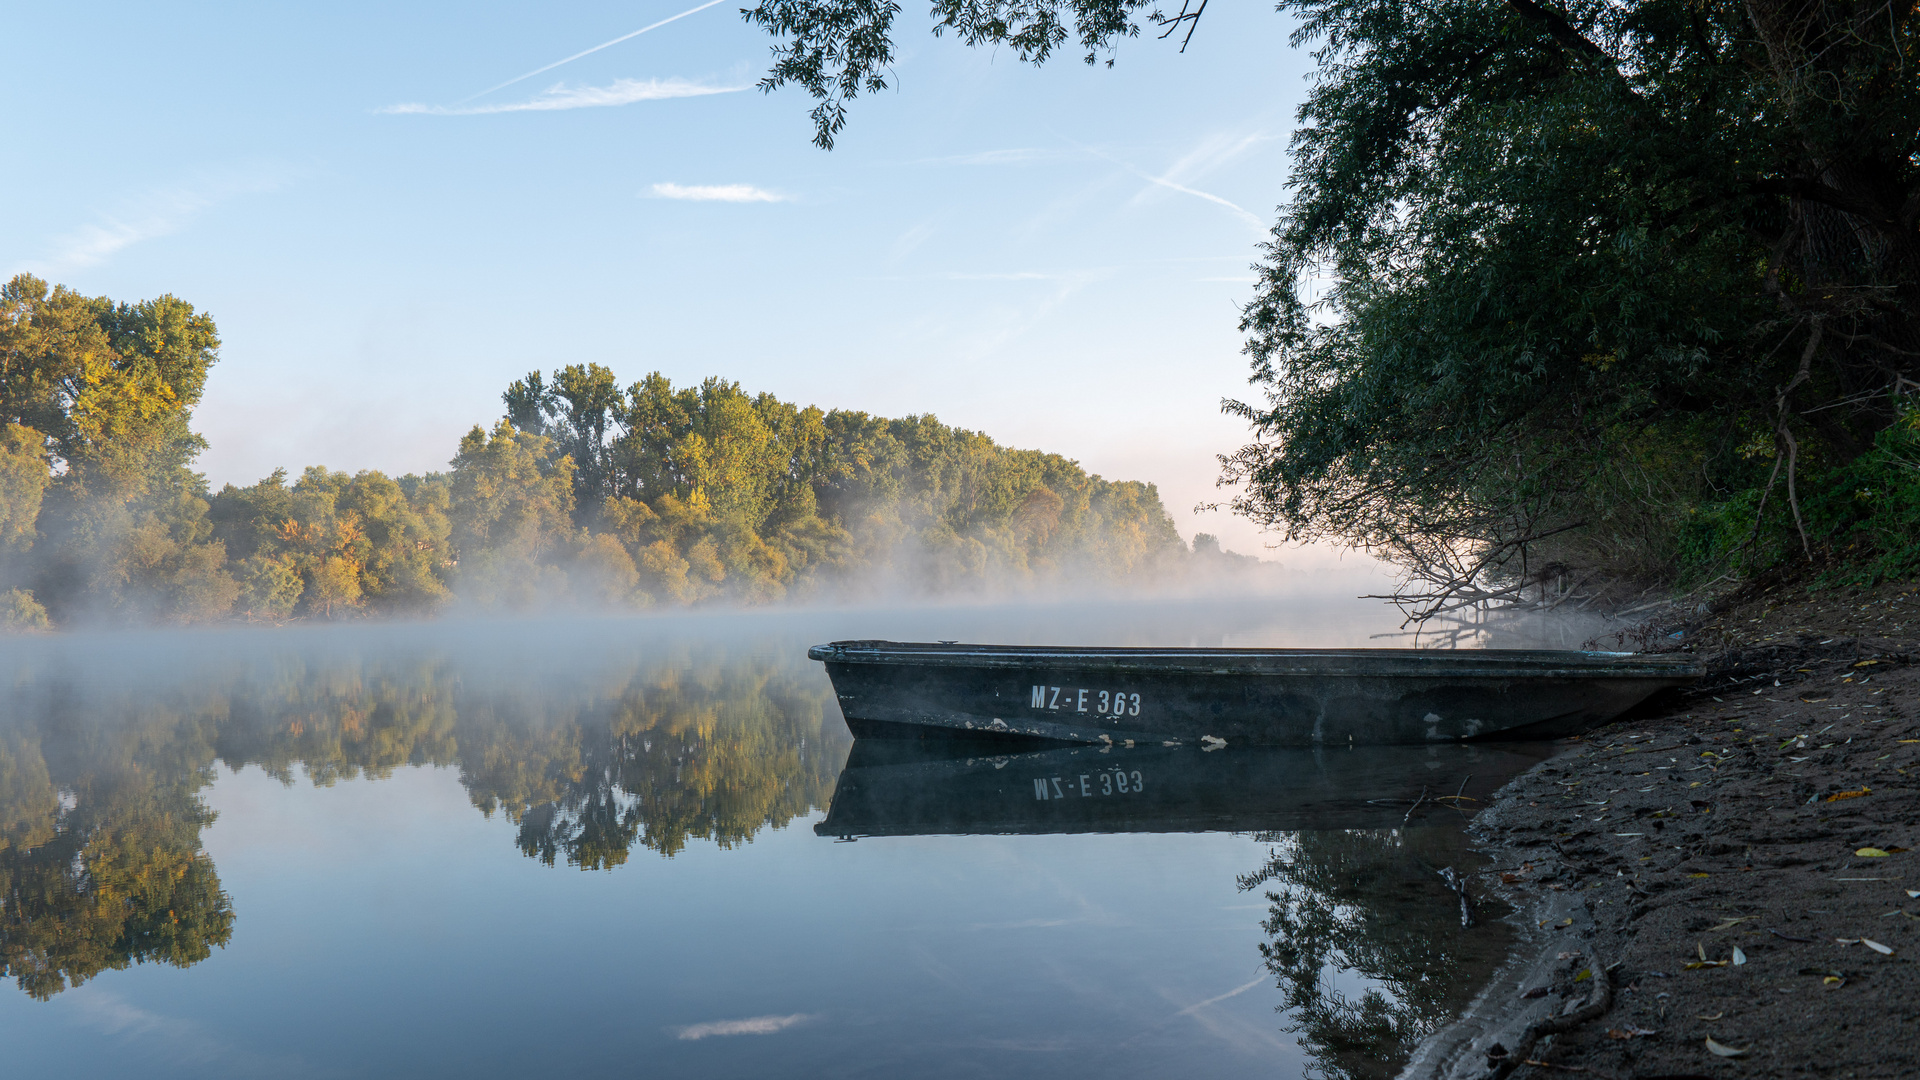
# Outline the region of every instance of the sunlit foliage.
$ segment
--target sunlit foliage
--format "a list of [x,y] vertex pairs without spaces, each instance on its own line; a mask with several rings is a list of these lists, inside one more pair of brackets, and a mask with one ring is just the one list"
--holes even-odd
[[[947,427],[929,415],[890,420],[853,412],[802,408],[716,378],[679,390],[657,372],[621,391],[609,371],[591,363],[516,381],[504,396],[515,429],[545,436],[574,463],[575,517],[584,528],[619,539],[646,600],[683,602],[719,596],[762,601],[850,583],[934,591],[998,581],[1046,581],[1081,576],[1110,581],[1165,568],[1183,548],[1151,485],[1107,481],[1056,455],[1004,448],[978,433]],[[622,580],[628,564],[611,549],[597,556],[601,581]]]
[[0,544],[0,569],[58,620],[91,614],[144,621],[189,621],[221,616],[231,609],[240,589],[225,567],[226,551],[211,535],[202,480],[187,467],[205,443],[188,428],[189,411],[198,401],[219,344],[212,319],[170,295],[132,305],[87,297],[22,273],[0,287]]
[[680,389],[657,373],[623,389],[606,367],[579,364],[514,382],[503,395],[508,417],[463,436],[446,473],[400,476],[309,467],[290,483],[286,471],[211,494],[189,464],[205,444],[188,426],[219,345],[212,319],[171,296],[131,305],[81,295],[22,274],[0,288],[0,632],[80,624],[415,617],[455,608],[521,611],[561,606],[618,609],[711,602],[760,603],[817,596],[1136,579],[1180,565],[1187,553],[1151,485],[1107,481],[1054,454],[1014,450],[922,415],[899,420],[794,405],[717,378]]

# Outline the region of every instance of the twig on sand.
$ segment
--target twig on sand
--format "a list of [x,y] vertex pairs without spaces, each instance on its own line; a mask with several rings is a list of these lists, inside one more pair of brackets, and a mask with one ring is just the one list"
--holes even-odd
[[[1497,1044],[1488,1050],[1489,1080],[1504,1078],[1523,1064],[1537,1064],[1527,1056],[1540,1039],[1548,1035],[1563,1033],[1598,1018],[1612,1007],[1612,988],[1609,968],[1601,964],[1598,957],[1590,952],[1587,959],[1595,988],[1587,1003],[1576,1011],[1567,1015],[1545,1017],[1528,1026],[1522,1036],[1516,1049],[1510,1051]],[[1565,1067],[1577,1071],[1592,1071],[1577,1067]]]
[[1528,1058],[1521,1063],[1530,1066],[1572,1072],[1587,1073],[1606,1078],[1612,1080],[1609,1075],[1588,1067],[1567,1065]]

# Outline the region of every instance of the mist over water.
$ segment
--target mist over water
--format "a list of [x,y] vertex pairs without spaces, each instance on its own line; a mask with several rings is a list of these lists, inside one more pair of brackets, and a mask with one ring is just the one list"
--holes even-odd
[[[1432,866],[1467,863],[1457,815],[1401,820],[1423,786],[1474,793],[1530,759],[1500,751],[1419,748],[1399,756],[1026,750],[957,762],[919,749],[878,755],[852,743],[810,644],[850,637],[1047,644],[1354,647],[1404,644],[1393,608],[1354,597],[1353,581],[1294,579],[1268,595],[848,608],[51,635],[0,642],[0,950],[0,1025],[12,1064],[84,1074],[518,1076],[591,1069],[695,1075],[1243,1075],[1252,1070],[1368,1077],[1434,1024],[1505,947],[1497,931],[1465,931]],[[1475,628],[1448,644],[1577,645],[1578,627],[1522,620]],[[1079,783],[1086,804],[1033,803],[1036,780]]]

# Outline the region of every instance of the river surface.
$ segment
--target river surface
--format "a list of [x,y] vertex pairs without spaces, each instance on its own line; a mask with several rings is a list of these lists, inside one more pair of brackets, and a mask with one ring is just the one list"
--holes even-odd
[[[1459,831],[1475,801],[1546,752],[1540,746],[1304,751],[1067,748],[986,755],[852,743],[809,644],[841,637],[1160,645],[1364,645],[1395,628],[1390,609],[1249,600],[813,612],[56,636],[0,643],[0,933],[0,1039],[8,1075],[280,1076],[1104,1077],[1389,1076],[1411,1044],[1461,1006],[1508,947],[1497,910],[1467,928],[1439,869],[1478,866]],[[1505,644],[1578,645],[1533,630]]]

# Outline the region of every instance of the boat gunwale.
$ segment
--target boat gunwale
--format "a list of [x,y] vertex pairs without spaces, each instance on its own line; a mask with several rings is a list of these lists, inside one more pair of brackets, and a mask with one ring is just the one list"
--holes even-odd
[[1699,660],[1656,654],[1554,650],[1448,650],[1146,647],[1124,646],[1079,647],[901,642],[861,639],[811,646],[809,658],[834,663],[955,668],[1077,668],[1132,669],[1142,673],[1248,676],[1301,674],[1382,678],[1427,677],[1538,677],[1695,679],[1705,673]]

